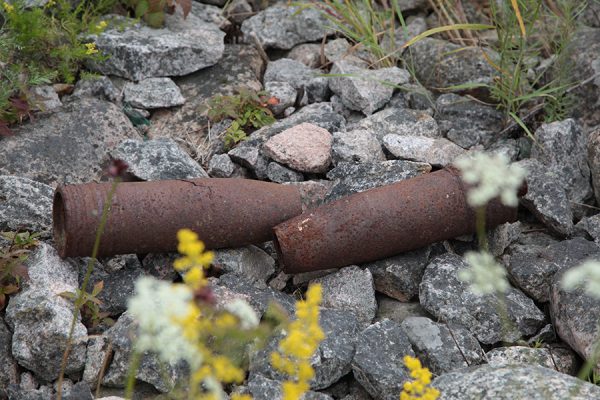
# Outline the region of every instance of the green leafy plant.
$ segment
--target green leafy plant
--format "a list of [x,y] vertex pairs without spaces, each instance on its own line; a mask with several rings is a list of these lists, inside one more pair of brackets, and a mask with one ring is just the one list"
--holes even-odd
[[103,304],[97,297],[104,287],[104,281],[99,281],[94,285],[91,294],[76,288],[75,292],[63,292],[58,295],[64,298],[72,301],[75,303],[79,299],[81,306],[80,310],[83,322],[88,328],[94,328],[101,323],[108,325],[112,325],[114,322],[111,318],[107,318],[110,314],[107,312],[101,312],[99,307]]
[[34,106],[30,90],[31,86],[60,82],[73,83],[76,79],[83,63],[89,60],[100,61],[103,57],[96,48],[94,43],[88,43],[83,40],[81,34],[90,31],[98,32],[104,26],[98,17],[116,4],[117,0],[81,1],[74,7],[70,0],[49,1],[45,7],[26,7],[24,0],[18,0],[9,3],[3,1],[1,11],[4,22],[0,29],[0,136],[11,135],[9,125],[20,122],[31,116],[31,110]]
[[30,252],[38,243],[37,238],[40,233],[31,233],[26,231],[24,232],[1,232],[0,235],[9,241],[8,245],[0,248],[0,311],[4,308],[6,304],[7,296],[17,292],[23,279],[29,279],[27,269],[24,263],[27,259]]
[[233,121],[225,133],[224,139],[226,148],[231,148],[241,141],[246,140],[248,129],[257,129],[275,122],[275,118],[268,107],[269,103],[273,104],[278,99],[269,97],[268,93],[263,91],[257,92],[247,88],[240,88],[237,94],[228,96],[222,95],[213,96],[208,102],[207,107],[207,115],[210,120],[214,122],[220,121],[226,118],[231,118]]
[[184,17],[187,17],[191,10],[192,6],[192,0],[122,0],[125,5],[133,10],[136,18],[143,18],[148,25],[152,27],[158,28],[164,25],[165,17],[166,13],[174,13],[176,6],[180,6],[182,8]]

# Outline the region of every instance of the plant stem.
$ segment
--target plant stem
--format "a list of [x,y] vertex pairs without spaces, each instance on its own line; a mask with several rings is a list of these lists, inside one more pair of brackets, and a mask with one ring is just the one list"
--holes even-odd
[[476,213],[476,231],[479,243],[480,250],[488,252],[488,246],[486,230],[486,205],[482,205],[484,206],[477,207],[475,211]]
[[131,356],[130,364],[127,377],[125,392],[125,399],[128,400],[132,399],[133,394],[134,390],[136,377],[136,373],[139,367],[141,360],[142,355],[139,351],[134,350]]
[[74,331],[80,312],[80,310],[83,305],[86,291],[97,256],[100,244],[100,240],[104,230],[108,217],[112,200],[118,184],[121,178],[115,178],[105,201],[99,225],[97,231],[91,257],[89,259],[87,263],[86,272],[82,286],[74,305],[75,307],[65,350],[63,354],[60,371],[57,383],[57,400],[62,400],[62,385],[67,364],[72,345],[72,338]]

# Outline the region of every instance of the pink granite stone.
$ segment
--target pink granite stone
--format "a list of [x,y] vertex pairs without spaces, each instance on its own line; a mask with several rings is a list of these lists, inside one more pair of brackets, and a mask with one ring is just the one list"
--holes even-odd
[[313,173],[322,173],[326,172],[331,162],[332,135],[325,129],[310,123],[303,123],[286,130],[270,138],[263,146],[263,150],[266,155],[278,162],[284,164],[297,171]]

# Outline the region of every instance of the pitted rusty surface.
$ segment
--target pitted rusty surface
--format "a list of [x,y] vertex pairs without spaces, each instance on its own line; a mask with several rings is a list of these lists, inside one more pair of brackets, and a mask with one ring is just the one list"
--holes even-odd
[[[475,231],[475,213],[466,203],[465,188],[457,171],[453,169],[445,169],[393,184],[355,194],[312,210],[274,227],[279,257],[286,273],[294,273],[331,268],[377,260],[443,240],[448,239]],[[516,221],[517,209],[506,207],[494,200],[488,208],[486,226],[490,228],[504,222]]]
[[[105,231],[102,237],[99,256],[134,253],[168,252],[177,250],[176,232],[182,228],[189,228],[196,232],[209,248],[236,247],[253,243],[260,243],[271,239],[273,226],[301,213],[302,208],[299,191],[292,186],[242,179],[203,179],[120,183],[113,199]],[[55,242],[61,256],[89,256],[91,253],[104,202],[111,187],[111,183],[72,185],[59,187],[55,193],[53,216]]]

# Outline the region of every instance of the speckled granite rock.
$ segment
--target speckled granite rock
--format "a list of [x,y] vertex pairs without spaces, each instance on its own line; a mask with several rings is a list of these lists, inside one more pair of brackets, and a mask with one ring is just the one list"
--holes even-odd
[[439,400],[511,400],[518,399],[541,400],[562,400],[566,399],[579,400],[586,400],[600,397],[600,388],[595,385],[581,381],[574,377],[549,369],[537,366],[523,365],[504,366],[498,367],[484,365],[472,370],[467,370],[448,373],[434,379],[432,385],[442,393]]
[[593,242],[580,238],[576,238],[555,243],[543,248],[531,247],[516,251],[504,258],[507,270],[515,284],[533,299],[539,302],[545,302],[549,301],[551,283],[555,274],[560,271],[574,267],[580,264],[585,260],[593,258],[600,260],[600,246]]
[[322,173],[326,172],[331,162],[331,156],[332,136],[328,131],[316,125],[308,123],[302,123],[272,137],[264,144],[262,148],[266,155],[274,160],[290,167],[295,170],[302,172]]
[[535,334],[544,324],[545,316],[537,307],[532,300],[515,288],[510,287],[505,295],[504,304],[509,322],[509,326],[503,326],[498,309],[500,299],[495,295],[478,295],[469,290],[469,285],[459,280],[456,272],[469,266],[462,257],[455,254],[447,253],[436,258],[429,264],[425,270],[419,293],[421,305],[436,317],[442,321],[459,324],[467,328],[482,344],[494,344],[502,340],[510,342]]
[[383,141],[385,148],[397,158],[402,159],[419,162],[423,162],[438,166],[446,166],[450,164],[458,157],[464,154],[465,150],[448,140],[443,138],[432,138],[412,135],[403,136],[391,134],[384,136]]
[[123,89],[124,101],[129,103],[131,106],[146,109],[163,108],[177,106],[184,104],[185,100],[176,84],[170,78],[146,78],[137,83],[129,82],[125,84]]
[[364,191],[372,188],[389,184],[430,172],[432,167],[428,164],[407,161],[394,160],[372,163],[361,163],[341,162],[327,174],[328,179],[333,180],[334,184],[327,195],[324,201],[329,202],[351,194]]
[[[315,377],[311,382],[311,389],[322,389],[330,386],[350,371],[350,364],[355,354],[355,346],[360,329],[354,315],[348,312],[328,309],[321,309],[320,318],[320,324],[325,334],[325,338],[311,359],[311,364],[315,370]],[[251,359],[250,374],[250,381],[254,376],[261,375],[280,381],[288,378],[270,367],[270,354],[276,347],[281,337],[276,336],[261,350]]]
[[[225,35],[216,24],[205,22],[191,12],[184,20],[181,15],[166,15],[164,29],[154,29],[121,16],[114,25],[98,35],[91,35],[89,40],[93,40],[100,51],[109,56],[105,61],[89,64],[92,69],[107,75],[115,75],[136,81],[151,77],[176,76],[186,75],[215,64],[222,56],[224,49],[223,39]],[[124,27],[123,31],[118,27]]]
[[108,162],[108,152],[112,150],[124,139],[140,137],[127,118],[118,107],[108,102],[92,98],[79,98],[65,105],[50,115],[38,118],[34,121],[14,129],[16,136],[0,139],[0,143],[4,156],[0,158],[0,175],[17,175],[35,180],[52,186],[58,183],[82,183],[100,179],[103,174],[103,168]]
[[355,378],[372,397],[379,400],[397,400],[402,390],[404,382],[411,379],[408,371],[404,366],[403,359],[405,355],[415,356],[408,338],[398,323],[388,320],[383,320],[372,325],[360,333],[357,339],[356,353],[352,362],[352,369]]
[[546,347],[534,348],[523,346],[513,346],[509,347],[500,347],[492,349],[486,353],[487,360],[490,366],[500,366],[530,364],[556,370],[566,374],[576,374],[578,370],[579,364],[576,354],[572,351],[565,348],[558,348],[555,352],[552,347]]
[[370,162],[385,161],[386,157],[378,140],[372,133],[366,130],[353,130],[344,132],[334,132],[333,137],[332,154],[333,160],[335,164],[345,161],[352,162]]
[[339,271],[314,280],[311,282],[321,284],[323,291],[322,307],[349,311],[356,315],[358,320],[363,328],[370,325],[375,316],[377,307],[373,282],[373,277],[368,269],[363,270],[356,266],[351,266],[340,269]]
[[389,107],[375,113],[357,122],[357,123],[348,127],[351,129],[365,129],[371,131],[381,143],[385,135],[392,134],[404,136],[407,135],[422,136],[434,138],[439,137],[440,133],[438,125],[435,119],[427,113],[422,111],[396,107]]
[[268,48],[290,49],[296,45],[321,39],[327,34],[328,21],[319,10],[308,8],[298,13],[298,7],[291,7],[285,4],[279,4],[274,6],[269,7],[243,22],[241,29],[245,36],[247,42],[252,42],[250,36],[255,35],[263,47]]
[[0,176],[0,231],[15,230],[21,229],[38,232],[44,231],[50,232],[52,224],[52,209],[53,189],[49,186],[24,177],[3,175],[5,176]]
[[420,282],[430,254],[430,246],[424,248],[404,253],[388,258],[361,265],[367,268],[372,273],[375,287],[377,291],[391,297],[405,302],[410,300],[418,294]]
[[113,157],[125,161],[129,166],[128,171],[140,179],[148,181],[174,179],[188,179],[209,177],[205,170],[185,152],[171,138],[157,138],[157,139],[145,141],[131,140],[126,140],[119,144],[119,146],[110,153]]
[[327,101],[329,92],[329,78],[319,75],[324,73],[322,71],[310,68],[298,61],[287,58],[284,58],[268,63],[263,80],[265,84],[275,82],[286,82],[298,91],[302,90],[307,94],[309,103]]
[[215,250],[215,256],[212,265],[226,273],[231,273],[243,276],[252,281],[259,281],[265,284],[270,276],[275,272],[275,260],[264,251],[257,247],[252,245],[233,249],[223,249]]
[[449,325],[437,323],[426,317],[409,317],[402,322],[401,326],[408,337],[418,358],[436,376],[458,369],[486,362],[484,353],[475,337],[465,328],[459,325]]

